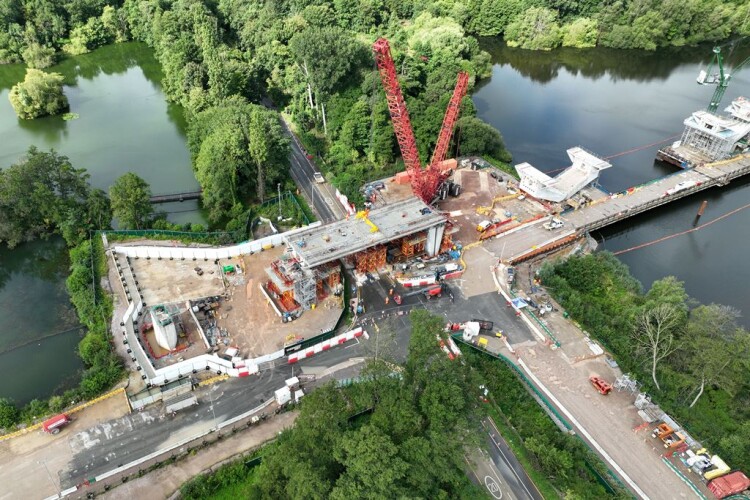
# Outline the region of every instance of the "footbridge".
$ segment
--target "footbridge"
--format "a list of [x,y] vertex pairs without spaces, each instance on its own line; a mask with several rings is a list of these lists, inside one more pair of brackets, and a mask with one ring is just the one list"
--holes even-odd
[[159,194],[153,195],[150,197],[150,201],[152,204],[156,204],[172,202],[182,202],[182,201],[199,199],[203,191],[199,190],[197,191],[183,192],[179,193]]
[[630,188],[622,192],[612,194],[578,210],[563,215],[566,224],[563,229],[550,231],[543,227],[546,218],[536,220],[519,226],[488,241],[490,248],[505,262],[515,264],[560,247],[582,236],[587,232],[599,229],[652,209],[716,186],[723,186],[738,178],[750,173],[750,155],[742,155],[728,160],[707,164],[673,174]]

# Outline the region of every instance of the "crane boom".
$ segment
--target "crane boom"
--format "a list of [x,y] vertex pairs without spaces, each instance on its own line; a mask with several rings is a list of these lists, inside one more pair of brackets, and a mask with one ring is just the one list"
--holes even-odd
[[443,180],[443,174],[440,170],[439,165],[445,158],[450,142],[453,133],[453,129],[460,113],[460,102],[465,95],[468,87],[469,75],[463,71],[458,73],[457,81],[454,91],[447,107],[439,135],[430,164],[427,169],[424,180],[424,188],[427,193],[430,193],[430,197],[434,196],[440,184]]
[[384,88],[394,130],[407,171],[410,175],[411,185],[413,193],[427,203],[431,203],[444,177],[437,166],[445,159],[454,127],[460,111],[460,103],[467,91],[469,76],[467,72],[459,72],[458,79],[446,111],[431,162],[426,169],[422,170],[419,155],[405,102],[402,94],[388,40],[380,37],[372,46],[382,84]]
[[[750,57],[746,59],[733,68],[731,72],[725,72],[720,47],[713,47],[713,56],[706,71],[701,71],[697,80],[700,85],[714,84],[718,85],[707,108],[708,112],[715,112],[725,93],[733,74],[741,69],[750,62]],[[719,69],[717,73],[712,72],[714,65]]]
[[422,175],[420,159],[407,108],[402,94],[395,67],[391,54],[388,40],[380,37],[372,46],[381,80],[386,95],[387,103],[394,130],[407,171],[411,177],[412,188],[415,195],[422,197]]

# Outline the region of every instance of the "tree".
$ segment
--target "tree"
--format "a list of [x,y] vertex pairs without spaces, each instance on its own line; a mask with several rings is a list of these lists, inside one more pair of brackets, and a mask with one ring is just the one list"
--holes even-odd
[[661,389],[656,376],[657,364],[662,360],[672,354],[679,346],[676,340],[677,329],[681,324],[681,311],[675,306],[668,303],[663,303],[651,308],[646,309],[637,316],[633,338],[635,343],[636,349],[648,357],[651,368],[651,375],[657,389]]
[[68,222],[79,228],[85,223],[83,216],[89,194],[88,177],[84,170],[74,168],[66,157],[53,152],[42,152],[32,146],[20,161],[6,169],[0,171],[0,241],[6,241],[9,247],[13,247],[19,243],[32,240],[39,236],[46,237],[52,230],[59,229]]
[[0,428],[6,429],[11,429],[18,421],[18,410],[12,400],[5,398],[0,398]]
[[134,173],[130,172],[119,177],[110,188],[110,197],[113,214],[118,221],[119,227],[125,229],[142,229],[147,228],[153,213],[153,208],[150,201],[151,190],[147,182]]
[[459,119],[456,128],[460,132],[457,135],[459,155],[487,155],[507,163],[511,160],[511,155],[505,148],[503,139],[500,133],[492,126],[473,116],[464,116]]
[[690,405],[691,409],[699,401],[707,385],[722,388],[733,396],[743,384],[743,376],[750,364],[750,335],[736,325],[739,312],[730,307],[712,304],[705,306],[700,306],[692,310],[687,325],[685,348],[688,353],[687,363],[684,369],[693,375],[696,385],[695,389],[696,394]]
[[382,498],[398,496],[398,484],[405,475],[408,465],[405,461],[398,456],[399,450],[388,435],[375,426],[365,426],[355,432],[346,434],[334,451],[335,458],[344,466],[346,471],[337,481],[335,486],[331,492],[331,499],[347,500],[353,498]]
[[562,26],[562,45],[566,47],[587,48],[591,48],[596,46],[598,36],[597,21],[585,17],[576,19],[570,23]]
[[63,92],[64,77],[57,73],[46,73],[38,69],[28,68],[26,74],[25,79],[12,87],[9,94],[9,99],[17,115],[23,119],[31,119],[43,116],[59,114],[69,109],[68,99]]
[[505,39],[509,46],[535,50],[549,50],[558,47],[563,39],[558,21],[558,12],[542,7],[531,7],[522,14],[518,15],[505,29]]
[[210,220],[217,220],[227,215],[234,205],[251,196],[263,200],[266,188],[281,180],[288,165],[289,142],[283,132],[276,113],[259,106],[250,104],[240,97],[233,97],[196,114],[188,131],[188,145],[193,155],[197,178],[203,190],[203,206],[209,209]]
[[289,44],[298,66],[303,73],[307,86],[308,98],[310,107],[317,110],[320,105],[324,129],[327,133],[325,101],[339,86],[345,77],[358,65],[364,54],[363,46],[347,32],[339,28],[333,27],[310,27],[292,37]]
[[56,52],[54,48],[44,46],[34,42],[32,42],[23,50],[22,55],[24,61],[29,68],[40,69],[46,68],[55,64],[56,60],[55,56]]

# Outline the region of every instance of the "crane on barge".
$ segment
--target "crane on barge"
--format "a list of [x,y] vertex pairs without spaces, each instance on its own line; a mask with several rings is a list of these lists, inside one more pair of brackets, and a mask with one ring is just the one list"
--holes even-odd
[[697,78],[697,83],[701,85],[718,85],[712,97],[707,110],[712,113],[716,111],[724,95],[733,75],[750,63],[750,56],[730,70],[725,69],[723,57],[721,53],[721,47],[713,47],[713,56],[706,70],[701,70]]

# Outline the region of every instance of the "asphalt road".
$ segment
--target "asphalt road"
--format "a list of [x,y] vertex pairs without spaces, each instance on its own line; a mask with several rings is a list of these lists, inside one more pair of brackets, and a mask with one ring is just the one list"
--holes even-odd
[[[362,344],[358,341],[322,353],[293,365],[284,362],[263,371],[258,375],[245,378],[235,378],[197,390],[198,405],[180,412],[173,417],[164,414],[163,405],[156,405],[120,418],[100,423],[91,428],[71,436],[68,442],[75,456],[59,477],[63,489],[70,487],[192,436],[208,432],[222,422],[242,414],[272,398],[275,390],[283,387],[286,379],[301,373],[319,374],[362,353]],[[340,372],[341,377],[350,378],[356,375],[356,367],[347,367]]]
[[481,425],[486,432],[486,441],[487,449],[472,454],[472,473],[477,482],[485,487],[494,499],[507,498],[519,500],[544,500],[542,496],[510,449],[490,418],[484,418]]
[[335,191],[329,183],[315,183],[313,174],[318,171],[314,164],[307,156],[298,139],[291,131],[282,116],[281,122],[285,132],[290,139],[291,152],[290,157],[290,175],[309,202],[317,217],[324,223],[333,221],[346,217],[346,212],[335,196]]

